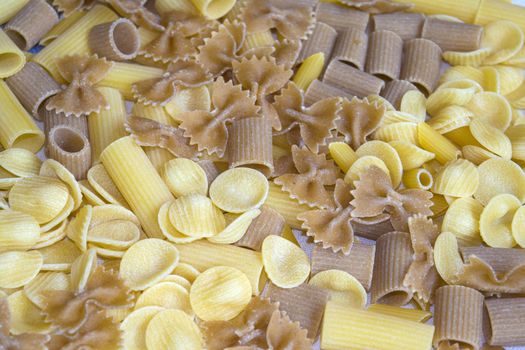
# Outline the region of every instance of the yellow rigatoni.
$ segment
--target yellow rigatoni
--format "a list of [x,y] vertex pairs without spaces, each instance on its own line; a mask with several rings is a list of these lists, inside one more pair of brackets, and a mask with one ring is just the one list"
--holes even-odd
[[163,74],[163,70],[159,68],[151,67],[131,63],[115,62],[112,68],[110,71],[100,83],[100,85],[114,88],[119,90],[127,100],[132,100],[133,95],[131,89],[132,84],[144,80],[159,77]]
[[301,204],[295,199],[290,198],[289,193],[283,191],[280,187],[276,185],[272,182],[270,182],[269,190],[267,198],[264,204],[279,212],[285,219],[288,225],[294,228],[300,229],[302,222],[297,219],[297,215],[301,213],[306,211],[311,210],[307,205]]
[[324,53],[319,52],[305,59],[297,71],[294,77],[293,76],[293,81],[301,90],[306,91],[311,83],[318,78],[321,74],[323,70],[325,61]]
[[237,0],[192,0],[193,3],[198,10],[206,17],[210,19],[217,19],[226,15],[234,6]]
[[417,133],[418,141],[421,147],[426,150],[430,152],[435,154],[435,158],[441,163],[444,164],[448,162],[457,158],[460,153],[460,151],[453,143],[443,136],[436,131],[425,122],[420,122],[417,127]]
[[180,11],[190,13],[196,12],[196,9],[191,0],[156,0],[155,7],[160,14],[162,14],[173,11]]
[[26,57],[24,53],[17,46],[7,35],[0,27],[0,78],[6,78],[11,76],[15,74],[20,71],[23,67],[26,61]]
[[129,137],[124,137],[110,144],[102,153],[100,158],[108,173],[132,209],[139,219],[146,233],[150,237],[163,237],[158,222],[157,214],[160,208],[165,202],[174,199],[154,167],[151,163],[142,149]]
[[19,12],[29,1],[30,0],[2,0],[0,3],[0,24],[4,24],[5,23]]
[[351,166],[358,158],[358,157],[353,149],[347,144],[343,142],[333,142],[329,144],[329,150],[330,154],[336,163],[341,169],[345,174]]
[[87,13],[82,10],[77,10],[68,16],[59,21],[40,41],[40,45],[46,46],[50,44],[50,43],[61,35],[68,29],[72,26],[81,18]]
[[394,306],[383,304],[371,304],[368,308],[368,310],[380,314],[393,316],[411,321],[418,322],[426,322],[432,317],[432,313],[428,311],[417,309],[411,309]]

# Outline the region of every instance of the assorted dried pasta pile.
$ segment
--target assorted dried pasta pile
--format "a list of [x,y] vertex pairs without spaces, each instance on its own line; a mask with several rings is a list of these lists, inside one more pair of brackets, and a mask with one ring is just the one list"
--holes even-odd
[[[315,349],[320,342],[320,349],[489,349],[525,345],[525,119],[520,109],[525,109],[525,9],[500,0],[434,1],[273,0],[4,0],[0,2],[0,114],[0,349],[71,350]],[[46,160],[35,155],[44,147]]]

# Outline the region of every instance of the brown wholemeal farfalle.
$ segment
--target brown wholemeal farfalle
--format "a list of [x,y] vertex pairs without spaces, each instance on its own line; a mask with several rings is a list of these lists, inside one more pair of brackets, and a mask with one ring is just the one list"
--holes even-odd
[[180,60],[169,64],[166,72],[162,77],[149,79],[137,82],[132,85],[132,91],[135,99],[140,103],[158,105],[164,105],[170,101],[176,94],[178,86],[189,88],[202,86],[212,81],[212,75],[198,62],[192,59]]
[[48,350],[46,344],[50,339],[49,335],[30,333],[24,333],[16,335],[10,334],[11,314],[7,298],[0,298],[0,349],[5,350]]
[[403,3],[387,0],[337,0],[341,3],[345,5],[356,9],[374,14],[385,13],[389,13],[401,11],[405,11],[413,7],[415,5],[408,3]]
[[337,179],[334,191],[334,198],[336,205],[335,209],[321,209],[308,211],[298,215],[298,219],[303,221],[302,228],[306,230],[307,236],[313,237],[314,243],[321,243],[324,249],[331,248],[334,253],[341,251],[346,255],[349,254],[354,242],[354,232],[351,221],[352,219],[351,212],[353,208],[350,204],[352,199],[351,192],[351,187],[341,179]]
[[164,148],[177,157],[189,158],[190,159],[197,160],[200,155],[195,145],[190,145],[190,139],[184,136],[184,132],[182,129],[165,124],[163,124],[153,120],[136,116],[130,116],[126,122],[125,127],[137,144],[142,146],[159,147]]
[[109,108],[109,105],[103,96],[94,86],[106,76],[113,66],[112,62],[108,61],[104,58],[98,58],[96,55],[92,56],[71,55],[57,58],[56,65],[60,74],[66,81],[68,85],[64,90],[53,96],[49,100],[46,106],[47,110],[56,110],[57,113],[63,113],[67,116],[76,116],[76,117]]
[[245,5],[241,17],[245,22],[249,33],[261,32],[275,28],[284,38],[293,40],[298,39],[306,39],[315,22],[312,3],[307,1],[283,0],[270,0],[266,1],[254,0],[248,0]]
[[295,166],[299,174],[285,174],[278,177],[274,180],[275,184],[281,186],[283,191],[288,192],[291,198],[297,199],[299,203],[322,209],[330,209],[335,207],[335,203],[332,194],[325,186],[335,185],[337,179],[340,173],[340,169],[336,165],[333,160],[327,160],[326,155],[313,153],[306,147],[300,148],[294,145],[292,148],[292,155]]
[[210,154],[217,153],[221,158],[227,149],[228,133],[227,123],[237,118],[242,118],[256,116],[259,111],[259,107],[255,105],[255,97],[250,96],[249,92],[242,89],[241,85],[233,85],[232,81],[226,82],[221,76],[213,84],[211,88],[211,93],[212,107],[211,111],[202,110],[198,110],[182,113],[177,117],[181,121],[180,128],[184,130],[184,136],[190,138],[190,145],[197,145],[199,151],[205,150]]
[[275,97],[275,101],[273,105],[278,115],[281,127],[280,134],[289,133],[293,128],[299,127],[300,135],[306,146],[314,153],[318,153],[320,146],[325,145],[327,139],[333,136],[332,132],[336,127],[338,115],[341,110],[340,99],[337,97],[327,98],[317,102],[309,107],[305,107],[304,102],[304,93],[291,81],[280,95]]
[[413,215],[418,214],[425,216],[431,216],[433,212],[429,209],[434,203],[431,201],[432,193],[428,191],[417,189],[404,189],[398,190],[394,189],[390,177],[383,170],[376,166],[371,166],[362,173],[359,180],[354,182],[355,188],[352,192],[354,198],[351,203],[355,208],[352,212],[352,217],[357,218],[372,218],[384,213],[389,214],[392,225],[395,230],[404,232],[408,231],[408,218]]
[[138,26],[143,27],[149,30],[155,31],[159,31],[163,29],[162,25],[160,23],[161,19],[158,15],[150,11],[142,5],[146,2],[143,0],[105,0],[109,5],[113,7],[118,14],[130,20]]
[[96,2],[96,0],[53,0],[52,4],[57,7],[58,11],[63,12],[64,16],[67,17],[72,13],[79,10],[91,8]]
[[406,287],[410,288],[420,301],[426,304],[430,302],[437,287],[439,280],[439,275],[434,265],[433,248],[435,241],[440,232],[437,225],[435,225],[431,219],[419,214],[416,214],[408,219],[408,232],[409,230],[412,246],[414,251],[413,260],[406,274],[403,282]]
[[278,65],[284,65],[286,69],[292,68],[295,64],[300,54],[302,48],[302,44],[300,40],[295,40],[283,39],[283,40],[275,42],[274,46],[274,51],[271,56],[274,57]]
[[233,72],[236,79],[242,86],[245,89],[250,91],[252,95],[256,97],[257,101],[257,105],[261,106],[261,111],[263,115],[271,120],[273,128],[279,130],[280,126],[279,117],[275,109],[267,99],[268,96],[281,90],[289,80],[294,72],[290,69],[286,69],[284,65],[278,65],[274,59],[265,57],[259,58],[254,56],[250,59],[245,59],[233,62]]
[[279,311],[274,311],[269,322],[266,334],[268,349],[279,350],[304,350],[313,349],[312,341],[307,336],[307,330],[302,328],[298,322],[292,322],[288,316]]
[[89,318],[89,312],[93,306],[103,309],[124,308],[128,308],[133,306],[133,296],[116,273],[106,271],[103,267],[98,266],[91,275],[85,287],[84,291],[76,293],[66,290],[44,291],[43,295],[45,299],[45,306],[43,310],[47,319],[62,329],[66,329],[70,333],[74,333],[84,326]]
[[342,107],[339,113],[339,118],[336,122],[336,126],[338,131],[345,136],[345,141],[355,150],[360,146],[367,141],[367,137],[371,135],[379,126],[386,110],[384,106],[380,106],[376,103],[370,103],[367,98],[361,99],[355,97],[351,100],[344,98],[342,103]]

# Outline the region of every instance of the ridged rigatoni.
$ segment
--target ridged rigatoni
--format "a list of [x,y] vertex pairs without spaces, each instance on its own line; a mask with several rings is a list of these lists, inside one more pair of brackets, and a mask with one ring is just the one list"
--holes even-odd
[[90,30],[88,38],[90,48],[92,52],[100,57],[105,57],[110,60],[119,61],[129,60],[135,58],[140,48],[140,39],[137,28],[129,19],[121,18],[115,21],[101,24],[95,26]]
[[406,42],[404,48],[405,54],[400,77],[402,80],[406,80],[421,88],[426,94],[430,94],[435,88],[439,79],[440,74],[441,56],[442,52],[439,46],[431,41],[426,39],[413,39]]
[[381,96],[387,100],[397,109],[399,109],[403,97],[408,91],[417,90],[416,86],[409,82],[404,80],[394,80],[387,82],[384,88],[381,92]]
[[82,132],[75,128],[64,125],[57,125],[49,131],[46,148],[46,153],[48,157],[57,161],[66,167],[75,177],[78,180],[86,178],[87,172],[91,166],[91,148],[88,138]]
[[44,123],[44,131],[47,136],[53,128],[57,126],[66,126],[77,130],[84,135],[88,137],[88,129],[87,118],[85,115],[78,117],[67,117],[62,113],[57,113],[56,110],[49,111],[45,110],[43,117]]
[[421,148],[425,149],[425,150],[435,154],[435,157],[442,165],[450,161],[457,159],[461,151],[450,141],[436,131],[425,122],[422,122],[417,125],[417,139]]
[[354,27],[362,31],[365,31],[369,20],[369,13],[353,9],[341,5],[337,3],[320,2],[317,7],[316,18],[318,22],[326,23],[338,31],[344,31],[350,26]]
[[270,183],[269,190],[267,198],[264,204],[280,213],[285,219],[288,225],[290,225],[292,228],[301,229],[302,221],[297,219],[297,215],[310,209],[307,205],[301,204],[295,199],[290,198],[289,193],[284,191],[278,186],[271,182]]
[[302,62],[308,57],[316,53],[321,52],[323,53],[327,61],[330,59],[338,35],[336,30],[327,24],[321,22],[317,22],[312,34],[304,44],[302,50],[298,59],[298,63]]
[[226,15],[234,6],[237,0],[191,0],[195,6],[200,12],[204,16],[210,19],[218,19]]
[[17,73],[22,69],[26,62],[26,56],[2,29],[0,27],[0,78],[6,78],[11,76]]
[[325,64],[326,59],[324,53],[319,52],[306,58],[301,64],[294,75],[292,80],[300,90],[306,91],[311,83],[319,78],[322,74]]
[[525,344],[525,298],[492,298],[484,300],[488,318],[488,322],[490,325],[489,330],[486,335],[490,345],[497,346],[519,346]]
[[139,219],[147,235],[151,237],[162,237],[157,219],[157,215],[160,208],[166,201],[173,200],[173,197],[143,150],[129,137],[125,137],[115,141],[106,148],[101,154],[100,159],[104,165],[108,173],[132,209]]
[[413,1],[407,0],[399,0],[399,2],[412,4],[415,6],[410,10],[424,13],[428,15],[439,14],[443,14],[455,17],[465,22],[470,23],[474,22],[481,0],[461,0],[461,7],[457,1],[458,0],[442,0],[438,1],[428,0],[417,0]]
[[324,75],[323,82],[341,89],[352,95],[362,98],[371,95],[378,95],[384,86],[384,81],[370,74],[361,71],[344,63],[334,60],[328,66]]
[[317,79],[312,81],[305,93],[305,101],[306,105],[312,105],[321,100],[331,97],[342,97],[346,98],[350,100],[353,98],[353,95],[337,87],[328,84]]
[[418,322],[427,322],[432,316],[432,312],[418,309],[412,309],[393,306],[382,304],[370,304],[367,310],[385,315],[393,316],[411,321]]
[[384,77],[390,79],[398,79],[400,74],[402,62],[403,50],[403,40],[395,33],[391,31],[376,31],[371,34],[370,39],[368,54],[366,61],[366,71],[371,74],[375,75],[382,78]]
[[5,23],[18,13],[29,1],[30,0],[3,0],[0,4],[0,24],[4,24]]
[[420,13],[388,13],[386,14],[377,14],[372,17],[371,22],[373,31],[380,31],[385,30],[394,32],[404,40],[408,40],[420,37],[422,27],[425,19],[425,15]]
[[[524,30],[525,30],[525,11],[524,7],[508,2],[497,0],[483,0],[480,4],[475,17],[475,20],[466,22],[473,23],[481,25],[485,25],[492,22],[504,19],[514,22]],[[468,0],[473,2],[476,0]],[[452,2],[454,0],[448,0]]]
[[175,10],[182,11],[190,13],[194,13],[197,10],[193,4],[191,0],[156,0],[155,3],[155,7],[160,14],[163,14]]
[[163,73],[163,69],[130,63],[115,62],[112,68],[109,72],[99,84],[102,86],[111,87],[119,90],[125,99],[130,100],[134,99],[131,87],[135,83],[140,81],[160,77]]
[[369,41],[366,32],[351,26],[339,34],[336,41],[332,56],[331,58],[351,64],[360,70],[364,70],[367,53],[368,43]]
[[432,41],[438,45],[444,51],[460,51],[458,52],[473,51],[479,49],[483,30],[482,26],[457,22],[453,22],[430,17],[425,20],[422,30],[421,37]]
[[266,237],[270,235],[276,235],[280,236],[286,224],[284,218],[276,211],[268,207],[263,206],[259,215],[252,222],[241,239],[235,243],[236,245],[252,249],[256,251],[260,251],[263,242]]

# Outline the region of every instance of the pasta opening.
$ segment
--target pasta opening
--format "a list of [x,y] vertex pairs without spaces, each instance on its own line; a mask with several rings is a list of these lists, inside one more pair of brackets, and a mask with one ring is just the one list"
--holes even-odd
[[54,141],[58,146],[62,150],[69,153],[76,153],[81,151],[85,146],[84,141],[80,134],[68,128],[57,128],[54,133],[53,137]]
[[403,305],[407,303],[411,298],[412,296],[407,293],[408,292],[402,291],[396,291],[386,294],[380,298],[378,298],[377,303],[381,304],[396,305]]
[[433,179],[431,175],[426,171],[420,171],[418,174],[419,183],[420,183],[422,189],[429,189],[432,187],[433,183]]
[[133,55],[138,51],[140,44],[139,40],[139,36],[137,35],[135,26],[127,21],[117,21],[113,29],[113,39],[116,49],[126,56]]
[[205,11],[202,11],[206,13],[207,17],[214,19],[219,18],[227,14],[235,4],[236,0],[211,0],[208,4]]
[[25,50],[26,48],[27,42],[24,36],[18,32],[12,29],[6,29],[5,32],[7,35],[20,49]]
[[24,61],[23,63],[22,57],[15,53],[10,52],[6,52],[4,53],[0,53],[0,69],[2,76],[5,76],[5,73],[14,71],[18,68],[23,65]]

